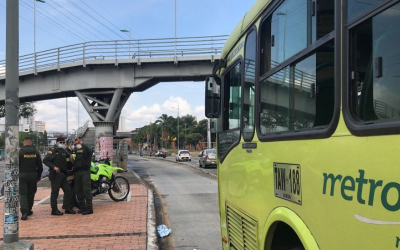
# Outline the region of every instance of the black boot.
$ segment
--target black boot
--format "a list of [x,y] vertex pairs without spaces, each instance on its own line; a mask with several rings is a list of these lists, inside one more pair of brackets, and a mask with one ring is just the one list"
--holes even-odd
[[51,215],[55,215],[60,216],[58,215],[63,215],[63,213],[57,209],[53,209],[51,213]]
[[77,214],[75,213],[77,212],[72,209],[65,209],[65,214]]
[[80,209],[79,208],[78,213],[82,213],[87,210],[86,209],[85,207],[84,207]]
[[31,210],[28,214],[28,216],[33,215],[33,211]]
[[21,220],[27,220],[28,216],[28,214],[22,214]]
[[83,215],[93,214],[93,209],[89,208],[87,209],[86,210],[82,212],[82,216]]

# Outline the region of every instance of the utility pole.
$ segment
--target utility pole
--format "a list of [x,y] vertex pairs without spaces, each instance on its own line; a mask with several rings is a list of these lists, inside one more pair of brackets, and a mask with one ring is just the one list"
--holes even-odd
[[4,173],[4,201],[3,242],[0,246],[0,249],[33,249],[33,243],[27,242],[19,242],[19,163],[18,165],[19,157],[18,153],[19,145],[19,121],[18,117],[19,107],[19,1],[11,0],[7,0],[6,5],[6,56],[5,107],[5,131],[6,163]]
[[37,75],[36,54],[36,0],[33,0],[34,8],[33,13],[34,11],[34,75]]
[[185,134],[184,145],[184,149],[187,149],[185,148],[186,146],[186,122],[185,124],[185,131],[184,136]]
[[66,134],[68,138],[68,97],[66,97]]
[[[176,17],[177,13],[176,6],[176,0],[175,1],[175,16],[174,14],[175,18],[175,40],[174,38],[175,42],[175,53],[174,60],[174,64],[175,64],[179,63],[177,61],[177,50],[176,52],[177,48],[177,27],[176,22],[177,18]],[[179,147],[178,148],[179,150]]]
[[36,48],[36,2],[46,3],[45,2],[44,0],[33,0],[34,10],[34,75],[37,75],[37,65]]
[[172,107],[173,109],[177,109],[178,111],[178,118],[177,116],[178,120],[177,122],[178,122],[177,130],[178,132],[177,138],[178,136],[178,141],[177,148],[179,151],[179,101],[178,103],[178,108]]

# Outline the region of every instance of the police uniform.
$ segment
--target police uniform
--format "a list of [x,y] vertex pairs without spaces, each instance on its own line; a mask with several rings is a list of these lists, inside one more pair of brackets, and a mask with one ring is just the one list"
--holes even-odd
[[42,160],[39,152],[32,146],[27,145],[22,147],[19,151],[19,180],[20,202],[20,206],[21,214],[26,216],[32,214],[32,209],[34,201],[34,197],[37,190],[37,183],[40,179],[43,171]]
[[[74,164],[71,162],[70,158],[68,158],[66,159],[67,163],[67,169],[68,173],[70,171],[72,171],[73,167]],[[70,155],[74,154],[73,153],[73,150],[68,147],[65,147],[65,151]]]
[[[61,148],[57,147],[51,147],[48,153],[43,160],[44,164],[49,167],[49,178],[51,182],[51,203],[52,213],[58,211],[57,204],[57,200],[59,193],[60,187],[64,193],[63,202],[63,206],[66,210],[72,210],[71,199],[72,194],[71,193],[71,189],[68,183],[67,178],[67,160],[70,156],[67,151]],[[61,170],[57,174],[53,167],[57,167]]]
[[[72,207],[75,207],[80,208],[80,207],[75,197],[75,189],[74,185],[75,181],[73,180],[74,178],[74,174],[73,167],[74,165],[70,158],[67,158],[67,180],[70,186],[72,194],[71,197],[71,203]],[[68,154],[72,155],[74,158],[74,153],[72,149],[67,146],[65,148]],[[69,180],[73,179],[72,180],[72,181]]]
[[82,214],[89,214],[93,213],[92,197],[91,190],[91,173],[90,169],[92,156],[92,149],[83,144],[81,149],[75,149],[74,153],[76,154],[74,164],[74,172],[75,190],[81,210],[78,212],[82,212]]

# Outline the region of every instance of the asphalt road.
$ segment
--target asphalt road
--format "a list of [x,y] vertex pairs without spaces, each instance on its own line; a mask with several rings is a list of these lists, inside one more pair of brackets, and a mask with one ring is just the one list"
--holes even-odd
[[[191,161],[184,161],[178,162],[184,164],[201,169],[205,170],[205,171],[214,175],[217,176],[217,167],[215,166],[213,166],[205,168],[200,168],[199,165],[199,157],[192,157]],[[151,157],[153,160],[153,158],[177,162],[174,156],[168,156],[170,157],[166,157],[165,159],[161,157]],[[144,158],[148,158],[148,156],[144,156]]]
[[184,250],[203,249],[212,250],[217,249],[221,249],[222,243],[221,244],[219,217],[217,179],[212,175],[207,173],[195,166],[195,161],[182,163],[176,162],[174,158],[170,159],[154,158],[135,156],[129,156],[128,166],[144,180],[148,185],[152,186],[157,198],[155,202],[157,213],[161,214],[161,221],[158,215],[157,225],[164,224],[172,230],[172,234],[159,241],[160,245],[160,249],[180,249]]

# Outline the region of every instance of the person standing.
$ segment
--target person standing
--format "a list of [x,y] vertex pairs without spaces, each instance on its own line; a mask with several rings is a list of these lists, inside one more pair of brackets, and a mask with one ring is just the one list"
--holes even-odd
[[43,160],[44,164],[49,167],[49,178],[51,182],[51,206],[52,210],[51,215],[63,215],[63,213],[58,210],[57,204],[57,200],[59,193],[60,188],[64,191],[63,204],[66,214],[77,214],[72,208],[71,201],[71,189],[68,183],[67,178],[67,158],[70,158],[70,154],[67,153],[65,149],[65,141],[63,137],[58,137],[56,140],[56,146],[49,149],[48,153]]
[[74,176],[73,166],[74,166],[73,162],[74,156],[74,139],[70,139],[66,141],[66,146],[65,148],[66,152],[73,158],[67,158],[67,180],[70,186],[72,194],[71,197],[71,203],[72,207],[76,207],[79,209],[80,207],[78,203],[77,202],[75,193]]
[[93,209],[91,189],[91,173],[90,169],[92,156],[92,150],[84,144],[82,138],[75,138],[75,155],[76,153],[74,164],[74,171],[75,191],[78,199],[79,205],[82,208],[78,210],[78,213],[82,213],[84,215],[93,214]]
[[32,208],[34,201],[34,197],[37,190],[37,183],[40,181],[43,170],[42,161],[40,154],[32,145],[32,140],[30,137],[26,137],[23,141],[23,147],[19,151],[19,180],[20,202],[20,210],[22,215],[21,220],[27,220],[28,216],[33,214]]
[[[65,148],[66,151],[70,156],[73,155],[73,143],[74,145],[73,139],[68,139],[70,140],[67,140]],[[65,159],[67,160],[67,170],[68,172],[73,171],[73,161],[69,158]]]

